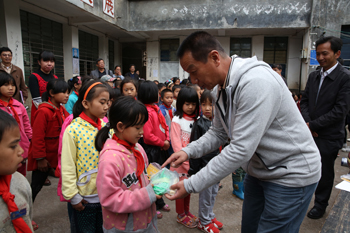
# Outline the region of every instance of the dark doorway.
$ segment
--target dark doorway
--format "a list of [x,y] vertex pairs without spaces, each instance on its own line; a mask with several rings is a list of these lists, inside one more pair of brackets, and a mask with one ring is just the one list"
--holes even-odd
[[133,43],[123,43],[122,46],[122,71],[123,75],[128,72],[129,72],[129,68],[130,64],[134,64],[136,70],[139,70],[141,78],[146,79],[146,66],[144,66],[142,58],[143,58],[143,54],[146,50],[146,43],[144,42],[137,42]]

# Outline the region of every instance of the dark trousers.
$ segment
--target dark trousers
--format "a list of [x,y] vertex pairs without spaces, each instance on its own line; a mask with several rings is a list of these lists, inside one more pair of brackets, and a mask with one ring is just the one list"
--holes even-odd
[[165,205],[165,203],[162,197],[161,199],[157,199],[155,203],[156,203],[156,209],[158,210],[162,209]]
[[244,199],[242,211],[242,225],[241,232],[246,233],[265,233],[269,232],[280,233],[298,233],[301,224],[304,218],[316,187],[316,183],[303,187],[288,187],[266,181],[263,181],[247,174],[244,181]]
[[50,169],[49,168],[47,172],[43,172],[39,170],[36,170],[32,171],[32,179],[31,183],[32,195],[33,204],[37,195],[40,191],[42,188],[44,184],[46,179],[47,179]]
[[[102,209],[100,203],[90,203],[86,204],[83,204],[85,208],[81,211],[78,211],[73,208],[72,209],[67,211],[72,211],[70,216],[71,228],[71,232],[74,233],[103,233],[103,222]],[[71,205],[69,202],[68,207]]]
[[341,139],[331,140],[320,138],[314,138],[316,144],[320,152],[321,156],[322,169],[321,178],[316,189],[315,194],[315,207],[320,209],[325,210],[328,205],[328,201],[330,197],[332,191],[335,173],[334,175],[334,164],[336,157],[337,159],[338,151],[342,148],[343,140]]

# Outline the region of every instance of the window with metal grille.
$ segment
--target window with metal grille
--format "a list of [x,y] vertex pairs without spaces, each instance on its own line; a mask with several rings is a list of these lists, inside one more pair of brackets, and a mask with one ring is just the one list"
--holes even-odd
[[350,66],[350,25],[342,25],[341,30],[341,38],[343,42],[343,45],[341,51],[341,55],[340,57],[344,60],[344,64],[343,65],[347,67],[349,70]]
[[79,60],[80,72],[81,75],[90,75],[91,71],[95,69],[96,69],[96,60],[98,59],[99,51],[99,43],[98,36],[93,35],[89,33],[82,31],[79,30],[79,50],[80,56]]
[[110,40],[109,40],[108,44],[109,54],[109,70],[112,70],[114,74],[114,41]]
[[178,58],[176,54],[177,50],[179,47],[179,39],[161,39],[160,42],[160,51],[161,61],[163,62],[170,61],[178,61]]
[[28,86],[29,78],[30,74],[34,72],[38,69],[38,65],[37,60],[40,52],[44,50],[53,52],[56,60],[54,69],[53,73],[60,78],[64,78],[63,43],[63,33],[62,24],[40,16],[21,10],[20,13],[21,25],[22,39],[23,51],[24,67],[25,81]]
[[286,67],[287,59],[288,41],[288,37],[265,37],[264,40],[264,51],[263,60],[267,63],[271,65],[274,64],[280,64],[282,67],[282,76],[286,77],[285,76]]
[[251,57],[251,46],[252,48],[251,38],[231,38],[230,41],[230,56],[234,55],[235,54],[242,58]]

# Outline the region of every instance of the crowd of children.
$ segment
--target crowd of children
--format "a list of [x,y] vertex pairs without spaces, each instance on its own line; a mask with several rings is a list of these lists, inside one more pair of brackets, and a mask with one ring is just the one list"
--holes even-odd
[[[127,78],[121,81],[106,75],[99,80],[92,80],[88,77],[75,76],[67,82],[51,74],[55,61],[50,52],[42,52],[40,56],[39,71],[31,75],[32,88],[37,91],[32,108],[31,122],[24,105],[12,98],[17,92],[14,78],[9,74],[0,72],[0,150],[5,153],[0,153],[0,192],[2,199],[0,205],[8,207],[8,211],[2,208],[0,215],[4,221],[0,222],[0,229],[5,229],[9,232],[31,232],[39,227],[32,219],[32,204],[42,188],[47,182],[51,171],[59,178],[57,193],[61,201],[67,202],[67,206],[71,232],[158,232],[156,220],[162,218],[162,211],[169,212],[170,208],[164,201],[162,196],[156,195],[145,171],[149,164],[155,162],[161,165],[171,154],[180,150],[190,142],[199,138],[209,129],[213,117],[212,108],[212,98],[210,92],[177,78],[161,83],[157,81],[137,81]],[[219,187],[217,183],[200,193],[198,218],[190,212],[190,195],[182,199],[176,201],[177,222],[189,228],[197,228],[205,232],[217,233],[224,225],[214,218],[213,207]],[[212,158],[218,154],[219,150],[207,155],[200,160],[192,160],[175,169],[182,180],[199,171]],[[26,171],[32,171],[31,186],[25,181]]]

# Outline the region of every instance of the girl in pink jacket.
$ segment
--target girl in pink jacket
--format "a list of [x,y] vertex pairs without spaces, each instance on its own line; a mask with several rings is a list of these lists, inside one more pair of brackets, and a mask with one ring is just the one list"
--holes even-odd
[[[135,232],[133,231],[148,233],[159,232],[157,228],[157,223],[156,210],[154,202],[161,197],[156,195],[146,175],[146,169],[148,165],[147,155],[141,146],[137,143],[143,134],[143,127],[148,118],[147,108],[140,102],[129,96],[122,96],[113,103],[110,109],[109,116],[109,123],[98,132],[95,142],[96,149],[100,151],[100,155],[96,182],[98,194],[102,208],[104,232]],[[112,128],[115,132],[111,138],[109,138],[109,133]]]
[[28,156],[28,152],[31,138],[32,138],[32,129],[30,125],[29,118],[26,111],[25,107],[20,102],[13,98],[12,98],[17,92],[15,79],[9,74],[5,72],[0,72],[0,109],[10,114],[17,122],[19,126],[21,135],[21,140],[19,144],[25,152],[21,155],[24,159],[21,167],[16,170],[26,177],[26,160]]

